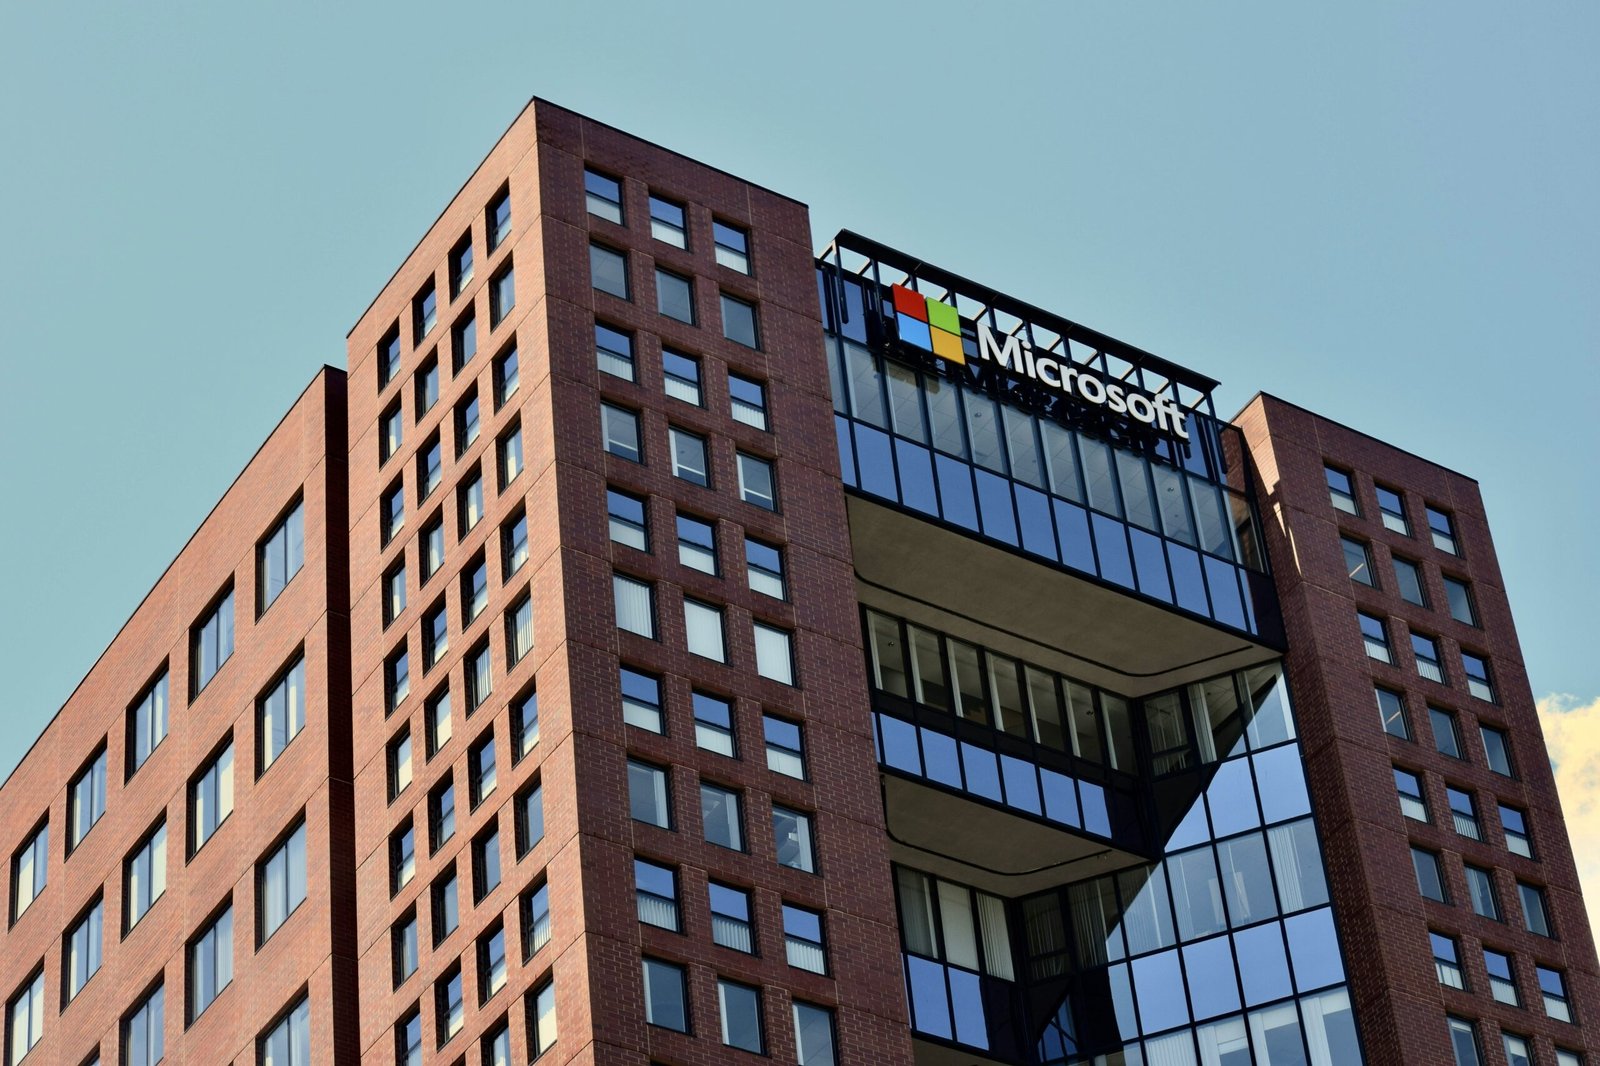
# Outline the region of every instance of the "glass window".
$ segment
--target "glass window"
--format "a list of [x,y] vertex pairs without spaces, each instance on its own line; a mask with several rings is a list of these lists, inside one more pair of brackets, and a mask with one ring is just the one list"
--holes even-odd
[[700,364],[698,360],[664,348],[662,353],[665,391],[666,395],[696,406],[701,405]]
[[524,895],[522,903],[524,957],[530,959],[549,942],[551,934],[551,919],[549,905],[548,884],[541,879],[532,890]]
[[623,224],[622,187],[620,181],[585,168],[585,187],[587,211],[595,216],[617,224]]
[[676,524],[679,562],[684,566],[715,576],[719,571],[714,527],[711,523],[679,513],[676,519]]
[[503,188],[488,204],[486,210],[486,233],[489,250],[493,252],[511,233],[511,209],[509,188]]
[[259,942],[263,943],[273,935],[305,899],[307,894],[306,827],[303,820],[260,865],[258,875],[258,898]]
[[390,383],[399,370],[402,357],[398,322],[383,337],[378,344],[376,361],[378,374],[378,382],[380,391]]
[[1349,537],[1340,537],[1349,579],[1376,588],[1376,581],[1372,571],[1370,550],[1366,544]]
[[234,645],[234,615],[233,592],[230,587],[217,603],[193,628],[190,642],[192,678],[192,692],[197,695],[201,692],[225,662],[231,657]]
[[553,980],[547,980],[530,994],[528,1001],[530,1051],[537,1058],[553,1046],[557,1038],[557,1016]]
[[798,1066],[837,1066],[834,1035],[833,1012],[829,1009],[794,1000],[792,1006]]
[[485,497],[481,470],[475,466],[458,490],[457,504],[460,527],[459,537],[463,539],[483,518],[485,511]]
[[514,342],[506,347],[495,360],[493,366],[493,379],[496,409],[501,409],[519,389],[519,354]]
[[159,985],[123,1020],[122,1027],[124,1066],[153,1066],[164,1058],[164,985]]
[[748,585],[752,590],[781,600],[786,598],[786,593],[782,549],[746,536],[745,547]]
[[777,861],[781,865],[812,873],[816,872],[811,815],[774,805],[772,812],[773,827]]
[[680,966],[645,956],[642,961],[645,1008],[645,1017],[648,1024],[682,1032],[688,1032],[688,1020],[685,969]]
[[495,274],[491,279],[489,287],[490,320],[492,328],[499,327],[515,305],[514,269],[511,262],[507,261]]
[[592,288],[625,300],[630,299],[626,254],[592,242],[590,248],[590,267]]
[[823,917],[821,913],[807,908],[785,903],[782,908],[786,958],[790,966],[820,974],[827,974]]
[[447,774],[444,780],[435,786],[429,797],[430,841],[430,851],[435,853],[454,836],[456,825],[456,810],[453,777]]
[[[392,713],[409,694],[409,663],[406,644],[403,640],[385,661],[385,683],[386,713]],[[263,733],[263,741],[267,738],[268,734]]]
[[436,947],[455,931],[459,924],[458,876],[453,862],[434,882],[431,889],[432,929],[433,943]]
[[1519,809],[1500,803],[1499,812],[1508,851],[1526,858],[1534,858],[1525,813]]
[[533,621],[530,595],[525,592],[520,598],[505,614],[508,667],[515,667],[533,648]]
[[140,768],[166,736],[168,727],[168,676],[164,669],[159,676],[128,710],[129,743],[128,776]]
[[390,409],[384,412],[380,418],[379,437],[379,457],[380,465],[387,462],[403,445],[403,420],[401,407],[398,399]]
[[484,639],[478,646],[468,652],[464,662],[464,676],[466,692],[466,711],[469,716],[489,698],[493,688],[491,650],[488,640]]
[[[258,733],[261,745],[259,765],[262,772],[269,768],[304,727],[306,718],[306,693],[305,662],[302,655],[280,678],[274,687],[258,701]],[[396,685],[389,690],[394,697],[391,709],[404,698],[403,676],[390,675]],[[403,647],[400,662],[405,663]]]
[[451,250],[448,257],[448,269],[450,284],[451,300],[458,298],[464,288],[472,279],[474,270],[473,251],[470,228]]
[[652,639],[656,638],[653,588],[649,583],[619,574],[613,574],[615,622],[619,629],[637,634]]
[[1335,508],[1350,514],[1359,514],[1360,510],[1356,500],[1352,477],[1349,473],[1330,466],[1325,466],[1325,475],[1330,495],[1330,501]]
[[1518,882],[1518,892],[1524,915],[1525,927],[1529,932],[1546,937],[1553,937],[1544,890],[1526,883]]
[[696,323],[691,278],[658,267],[655,272],[658,312],[665,316],[692,325]]
[[623,721],[628,725],[658,733],[664,732],[664,722],[661,699],[660,682],[658,678],[621,666],[619,673]]
[[418,966],[418,929],[416,912],[415,907],[391,928],[391,944],[393,960],[393,986],[398,987],[416,971]]
[[1475,608],[1474,599],[1468,582],[1442,574],[1442,580],[1447,596],[1450,614],[1456,620],[1468,625],[1476,627],[1479,623]]
[[419,504],[435,491],[442,481],[442,438],[436,431],[417,452],[417,498]]
[[1466,989],[1464,976],[1460,965],[1458,945],[1454,939],[1444,935],[1430,932],[1430,936],[1435,964],[1436,974],[1441,985],[1458,989]]
[[692,695],[697,747],[730,757],[736,757],[736,751],[733,716],[733,705],[730,700],[697,691]]
[[1405,515],[1402,497],[1398,492],[1378,484],[1375,489],[1383,524],[1387,529],[1405,535],[1410,536],[1410,527]]
[[1403,698],[1400,693],[1381,687],[1374,687],[1383,730],[1390,735],[1406,740],[1411,738],[1410,730]]
[[537,777],[530,786],[526,786],[519,794],[515,801],[516,835],[517,852],[519,859],[524,856],[543,840],[545,833],[545,819],[542,801],[542,783]]
[[537,690],[528,690],[525,694],[512,702],[511,713],[511,726],[513,742],[513,763],[517,762],[528,755],[538,743],[540,733]]
[[744,851],[743,842],[740,794],[732,790],[702,782],[700,788],[702,818],[704,838],[707,842],[736,851]]
[[642,455],[638,413],[601,403],[602,432],[606,451],[621,458],[634,462],[642,462]]
[[125,930],[132,930],[164,893],[167,873],[166,831],[164,821],[135,848],[124,864]]
[[387,777],[388,799],[391,803],[411,784],[413,776],[411,736],[407,726],[405,731],[389,743],[387,750]]
[[1428,710],[1436,747],[1440,753],[1456,759],[1463,759],[1459,733],[1455,717],[1452,713],[1429,705]]
[[1509,748],[1509,740],[1505,731],[1486,725],[1480,724],[1480,734],[1484,748],[1488,765],[1491,770],[1504,776],[1514,776]]
[[1479,699],[1492,703],[1496,702],[1496,696],[1488,662],[1485,658],[1463,651],[1461,653],[1463,669],[1466,676],[1468,689],[1471,695]]
[[632,334],[620,331],[596,322],[595,329],[597,366],[601,372],[630,381],[635,380],[634,344]]
[[262,542],[257,551],[258,613],[263,612],[271,605],[303,566],[304,558],[303,503],[297,501],[288,514],[281,519]]
[[431,277],[414,297],[412,307],[413,347],[418,346],[420,342],[437,324],[438,313],[436,286],[434,281]]
[[390,836],[390,891],[392,897],[410,883],[415,873],[415,838],[413,825],[409,819]]
[[686,213],[684,205],[652,194],[649,199],[652,238],[679,248],[687,248],[687,232]]
[[424,414],[430,410],[439,399],[439,379],[438,360],[436,355],[431,355],[414,374],[414,398],[416,417],[419,421]]
[[791,633],[757,621],[753,625],[757,672],[761,676],[785,685],[795,686],[793,655],[793,638]]
[[1467,864],[1464,868],[1471,904],[1474,912],[1483,917],[1498,921],[1501,920],[1501,910],[1491,871]]
[[480,1005],[489,1001],[505,986],[508,973],[504,924],[498,920],[479,940],[476,947]]
[[1446,790],[1452,816],[1453,824],[1457,833],[1474,840],[1482,840],[1482,835],[1477,816],[1474,800],[1469,792],[1448,786]]
[[725,292],[720,294],[721,307],[724,336],[729,340],[754,349],[760,349],[759,331],[756,308],[753,303],[740,299]]
[[713,882],[708,882],[708,891],[713,940],[716,944],[748,954],[754,952],[751,895],[748,891]]
[[1563,976],[1559,971],[1541,966],[1537,966],[1536,971],[1537,981],[1540,988],[1546,1014],[1550,1017],[1566,1022],[1571,1022],[1573,1018]]
[[1378,617],[1358,611],[1358,621],[1363,637],[1366,652],[1369,657],[1385,663],[1392,664],[1393,658],[1384,621]]
[[670,427],[669,432],[674,476],[701,486],[709,486],[709,472],[707,444],[705,438],[676,427]]
[[[100,968],[104,946],[103,900],[98,897],[67,933],[63,963],[66,979],[66,1001],[72,1001]],[[229,961],[231,975],[231,947]]]
[[483,1066],[511,1066],[512,1057],[509,1022],[502,1021],[483,1038]]
[[1556,1066],[1584,1066],[1583,1057],[1578,1053],[1557,1047],[1555,1050]]
[[529,556],[527,516],[525,512],[520,509],[501,529],[502,555],[502,573],[504,579],[517,572],[526,562]]
[[718,220],[713,220],[713,231],[716,261],[721,265],[745,274],[750,274],[748,231],[736,225]]
[[488,574],[485,556],[478,555],[462,571],[461,588],[462,626],[464,630],[473,623],[487,606],[488,598]]
[[718,991],[722,1044],[758,1054],[764,1054],[764,1042],[762,1026],[760,993],[757,989],[724,979],[718,979]]
[[763,715],[763,722],[765,745],[768,768],[775,772],[799,779],[805,779],[805,768],[802,730],[798,724],[770,715]]
[[1421,893],[1425,898],[1441,902],[1448,902],[1445,892],[1442,872],[1438,855],[1434,853],[1412,846],[1411,852],[1414,869]]
[[729,372],[728,383],[732,416],[734,420],[764,431],[768,429],[766,390],[764,385],[754,380]]
[[1502,1040],[1508,1066],[1535,1066],[1531,1051],[1529,1042],[1527,1038],[1503,1031]]
[[676,872],[673,868],[636,858],[634,864],[636,907],[639,921],[676,932],[680,931],[679,909]]
[[475,313],[470,308],[458,319],[452,328],[451,335],[452,358],[454,371],[458,374],[474,357],[478,348]]
[[225,909],[190,945],[188,962],[190,1019],[198,1018],[223,990],[231,983],[233,966],[233,922],[231,906]]
[[1422,571],[1416,563],[1398,556],[1391,556],[1399,593],[1402,599],[1410,603],[1421,606],[1427,606],[1427,599]]
[[432,669],[445,655],[449,647],[448,632],[448,618],[445,599],[441,596],[432,608],[423,615],[422,630],[423,657],[425,670]]
[[443,516],[440,512],[422,529],[419,540],[419,553],[422,583],[426,583],[442,567],[444,559],[444,543]]
[[1434,547],[1453,555],[1460,555],[1452,517],[1449,513],[1430,507],[1425,508],[1432,540]]
[[1517,989],[1512,960],[1508,955],[1486,948],[1483,953],[1485,966],[1492,996],[1496,1001],[1513,1006],[1520,1006],[1520,997]]
[[398,480],[381,496],[380,505],[381,543],[385,546],[389,544],[404,526],[404,488],[402,480]]
[[461,966],[458,961],[435,984],[435,1014],[437,1025],[437,1040],[441,1046],[454,1037],[464,1027],[464,996]]
[[740,496],[743,501],[770,511],[777,511],[774,465],[771,461],[740,452],[737,456]]
[[93,757],[69,784],[68,817],[68,853],[77,846],[105,812],[107,752],[104,743]]
[[385,628],[394,622],[405,611],[407,599],[405,566],[402,555],[401,560],[383,576],[384,591],[383,602],[383,624]]
[[1403,815],[1419,822],[1428,822],[1429,818],[1421,779],[1418,775],[1395,767],[1393,773]]
[[666,829],[672,829],[669,798],[668,774],[664,768],[630,759],[628,763],[628,774],[631,818]]
[[420,1008],[414,1007],[397,1025],[395,1034],[398,1066],[422,1066],[422,1022]]
[[1478,1050],[1477,1031],[1474,1023],[1457,1017],[1449,1017],[1447,1020],[1455,1066],[1481,1066],[1481,1058]]
[[481,428],[481,409],[475,385],[465,395],[463,399],[457,406],[454,413],[454,426],[457,458],[461,457],[479,437]]
[[499,488],[503,493],[509,484],[517,478],[524,468],[523,445],[520,423],[516,423],[497,440]]
[[686,647],[690,653],[721,662],[726,661],[722,611],[718,607],[686,598],[683,602],[686,634]]
[[492,726],[482,739],[469,748],[468,763],[469,789],[471,807],[475,808],[494,792],[497,785],[496,751]]
[[1438,644],[1435,638],[1413,632],[1411,636],[1411,644],[1418,674],[1424,678],[1441,684],[1445,682]]

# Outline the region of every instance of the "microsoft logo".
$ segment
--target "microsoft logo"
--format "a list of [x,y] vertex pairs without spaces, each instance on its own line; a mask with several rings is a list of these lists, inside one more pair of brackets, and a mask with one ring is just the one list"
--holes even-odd
[[891,286],[893,307],[895,312],[899,337],[903,341],[929,351],[950,362],[965,364],[966,358],[961,342],[961,325],[957,309],[897,284]]

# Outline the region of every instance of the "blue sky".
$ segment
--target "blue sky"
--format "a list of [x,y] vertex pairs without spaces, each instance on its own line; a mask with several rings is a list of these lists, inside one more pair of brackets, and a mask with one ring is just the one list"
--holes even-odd
[[847,226],[1219,378],[1230,411],[1264,388],[1480,479],[1536,694],[1570,693],[1565,709],[1600,699],[1600,657],[1594,654],[1600,386],[1600,9],[1593,5],[1197,4],[611,4],[275,4],[9,4],[0,9],[0,404],[0,490],[11,504],[0,528],[0,667],[8,681],[0,776],[8,772],[321,363],[343,364],[345,331],[527,99],[538,94],[809,202],[818,246]]

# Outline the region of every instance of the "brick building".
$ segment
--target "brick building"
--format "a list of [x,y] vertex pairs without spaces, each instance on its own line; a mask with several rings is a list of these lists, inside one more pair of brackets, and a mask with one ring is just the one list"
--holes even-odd
[[1593,1050],[1600,971],[1481,501],[1473,481],[1268,395],[1223,420],[1207,377],[847,231],[816,256],[805,205],[538,100],[518,117],[348,335],[347,371],[324,367],[0,790],[6,1063],[656,1063],[1207,1063],[1582,1063]]

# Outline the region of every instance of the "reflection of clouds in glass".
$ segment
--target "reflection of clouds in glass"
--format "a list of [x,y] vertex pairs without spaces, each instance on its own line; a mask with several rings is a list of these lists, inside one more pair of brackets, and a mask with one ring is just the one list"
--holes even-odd
[[1552,694],[1538,701],[1539,717],[1553,767],[1568,831],[1593,924],[1600,916],[1600,846],[1600,791],[1600,697],[1580,705],[1578,698],[1567,694]]

